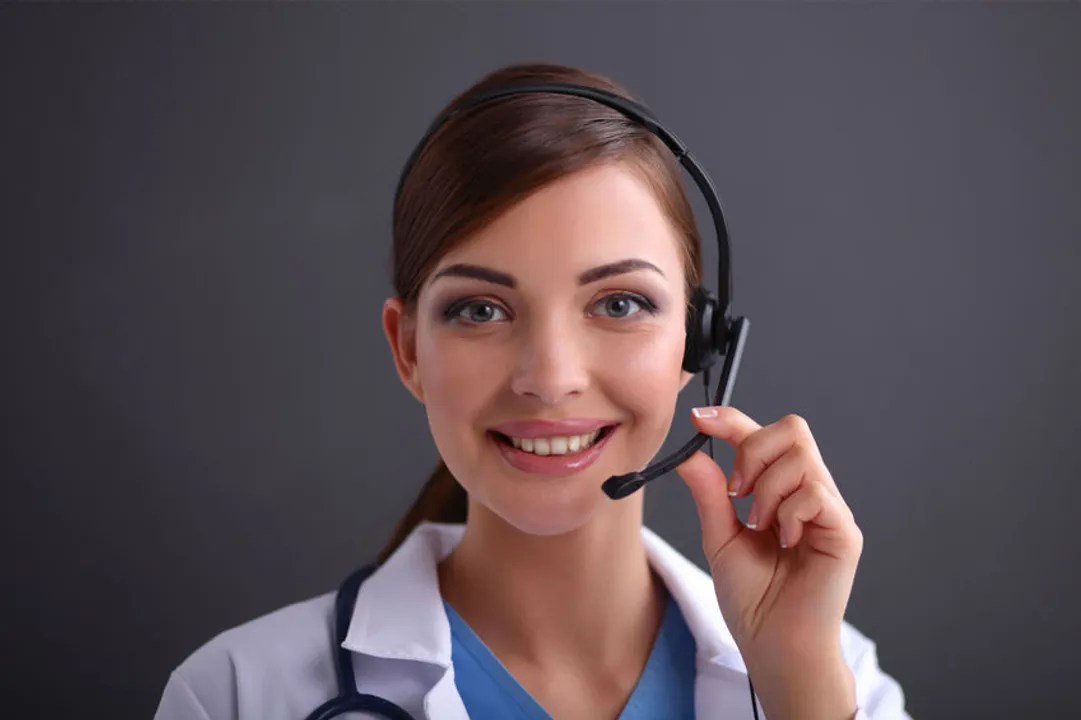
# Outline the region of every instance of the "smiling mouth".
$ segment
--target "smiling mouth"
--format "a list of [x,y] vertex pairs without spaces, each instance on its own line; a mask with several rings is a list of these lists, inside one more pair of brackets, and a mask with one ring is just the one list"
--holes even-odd
[[578,435],[525,438],[511,437],[496,431],[489,431],[492,436],[500,443],[523,453],[540,456],[571,456],[585,452],[612,433],[618,425],[609,425],[589,433]]

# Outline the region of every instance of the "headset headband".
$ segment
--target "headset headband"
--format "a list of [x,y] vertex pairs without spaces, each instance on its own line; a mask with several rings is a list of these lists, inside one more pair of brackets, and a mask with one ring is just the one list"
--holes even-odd
[[691,176],[707,203],[715,230],[718,252],[718,297],[724,318],[728,319],[733,293],[728,231],[725,218],[716,189],[708,175],[678,138],[657,120],[647,108],[639,103],[619,95],[601,89],[569,83],[548,82],[544,83],[512,84],[476,95],[447,110],[432,123],[407,160],[399,177],[394,199],[396,205],[404,182],[430,138],[441,126],[458,115],[481,104],[513,95],[539,93],[549,93],[576,96],[593,100],[620,112],[627,117],[645,127],[664,142]]

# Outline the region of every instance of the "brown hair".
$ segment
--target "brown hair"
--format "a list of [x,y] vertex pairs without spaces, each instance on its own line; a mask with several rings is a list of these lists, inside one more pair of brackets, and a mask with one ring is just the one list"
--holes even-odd
[[[700,239],[691,206],[683,190],[679,165],[670,151],[652,132],[613,109],[587,98],[547,93],[512,95],[471,108],[446,123],[429,138],[404,181],[393,211],[392,269],[394,289],[409,313],[414,311],[420,289],[442,256],[531,193],[563,176],[604,163],[620,163],[638,174],[649,185],[682,241],[687,291],[699,283],[701,268]],[[382,563],[419,524],[425,521],[463,523],[467,514],[467,495],[441,459],[378,558]],[[579,69],[551,64],[516,64],[492,72],[449,102],[442,112],[464,100],[497,87],[520,82],[569,82],[606,90],[642,102],[609,78]]]

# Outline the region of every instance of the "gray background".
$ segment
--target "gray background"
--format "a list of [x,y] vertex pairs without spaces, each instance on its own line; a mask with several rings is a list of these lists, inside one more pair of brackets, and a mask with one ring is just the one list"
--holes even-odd
[[[921,718],[1064,716],[1081,711],[1075,649],[1081,636],[1077,530],[1081,249],[1081,5],[950,4],[414,3],[8,6],[0,9],[0,73],[3,270],[2,478],[4,708],[42,717],[146,718],[152,713],[169,670],[214,633],[287,603],[332,589],[342,574],[371,558],[414,496],[436,456],[419,407],[398,384],[378,321],[387,292],[390,203],[398,169],[439,105],[504,62],[539,59],[579,65],[611,75],[642,95],[711,171],[731,219],[737,310],[754,322],[733,402],[765,424],[791,411],[806,416],[867,538],[848,618],[879,643],[881,663],[904,684],[912,713]],[[701,564],[693,503],[674,474],[648,489],[647,522]],[[700,383],[684,396],[668,449],[684,441]]]

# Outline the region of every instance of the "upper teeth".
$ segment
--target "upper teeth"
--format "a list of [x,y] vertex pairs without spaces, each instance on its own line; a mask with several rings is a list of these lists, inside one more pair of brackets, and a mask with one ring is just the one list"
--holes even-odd
[[599,429],[589,433],[581,435],[540,438],[520,438],[514,437],[510,438],[514,447],[526,452],[542,455],[561,455],[580,451],[590,447],[595,441],[601,430]]

